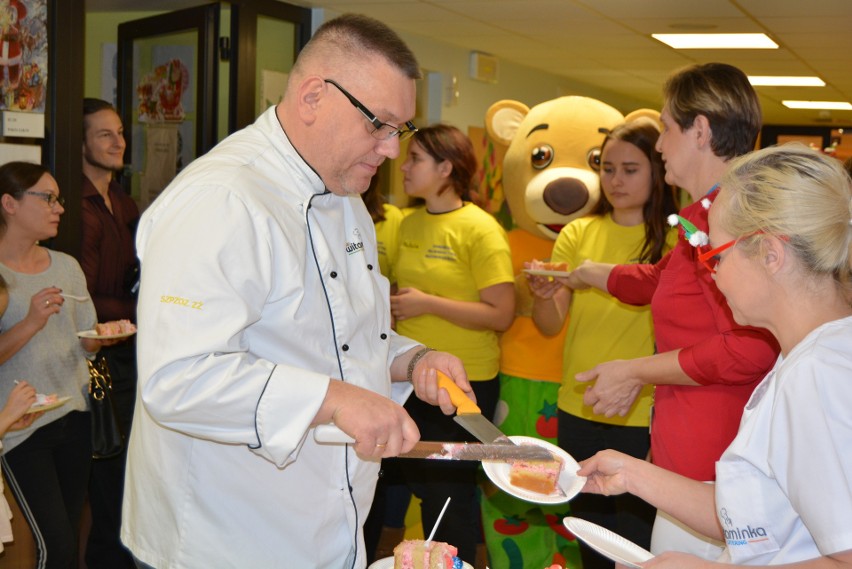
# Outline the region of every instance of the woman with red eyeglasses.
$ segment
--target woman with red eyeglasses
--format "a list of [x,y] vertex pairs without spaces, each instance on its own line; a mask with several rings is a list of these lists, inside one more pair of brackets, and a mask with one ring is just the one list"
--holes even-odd
[[[746,405],[737,436],[717,462],[715,487],[699,483],[613,451],[604,451],[585,461],[579,473],[590,477],[584,491],[608,495],[632,492],[702,534],[727,542],[718,565],[726,567],[767,566],[807,568],[852,568],[852,453],[852,421],[848,418],[852,399],[852,182],[838,161],[796,143],[761,150],[734,162],[710,211],[710,247],[702,257],[711,261],[715,282],[725,296],[737,323],[767,328],[780,343],[781,355]],[[660,555],[642,566],[651,569],[709,568],[718,564],[673,552]]]
[[[610,416],[627,414],[644,385],[656,385],[651,426],[651,459],[656,465],[701,482],[715,481],[714,465],[737,432],[743,408],[755,386],[771,367],[778,353],[778,346],[768,331],[738,324],[709,273],[698,258],[706,243],[708,208],[717,195],[717,184],[733,159],[752,150],[762,121],[758,98],[743,71],[729,65],[715,63],[691,66],[674,74],[664,85],[663,130],[656,145],[665,163],[667,183],[687,190],[694,203],[684,208],[676,218],[680,225],[678,242],[672,251],[655,264],[613,265],[587,262],[577,268],[564,283],[575,289],[594,286],[631,305],[651,305],[657,352],[652,356],[603,363],[576,376],[576,380],[590,383],[583,400],[597,413]],[[651,552],[674,550],[690,552],[708,559],[719,555],[721,545],[678,524],[660,512],[654,524]]]

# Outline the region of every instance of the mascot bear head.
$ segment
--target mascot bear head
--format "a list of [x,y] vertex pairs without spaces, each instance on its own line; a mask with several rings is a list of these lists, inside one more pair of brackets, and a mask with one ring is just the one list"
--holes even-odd
[[531,108],[517,101],[503,100],[491,105],[486,114],[486,130],[493,140],[508,147],[503,163],[503,189],[513,220],[518,227],[540,237],[555,240],[561,228],[571,221],[591,212],[600,199],[599,169],[600,149],[606,133],[626,118],[616,109],[596,99],[578,96],[565,96],[544,102]]

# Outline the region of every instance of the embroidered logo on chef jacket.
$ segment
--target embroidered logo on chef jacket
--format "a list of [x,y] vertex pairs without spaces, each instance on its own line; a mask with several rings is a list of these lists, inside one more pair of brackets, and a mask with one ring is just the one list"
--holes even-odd
[[[768,542],[770,538],[765,527],[760,526],[754,527],[747,525],[743,527],[733,527],[723,529],[726,541],[728,546],[743,546],[752,545],[761,542]],[[730,518],[726,521],[730,524]]]
[[763,554],[778,551],[779,547],[775,538],[772,518],[767,509],[767,505],[760,501],[761,491],[759,477],[747,463],[719,461],[717,465],[717,475],[716,496],[719,507],[717,512],[723,531],[729,554],[733,562]]
[[347,254],[351,255],[359,252],[363,252],[364,246],[359,230],[356,227],[353,231],[353,242],[347,242],[345,249]]

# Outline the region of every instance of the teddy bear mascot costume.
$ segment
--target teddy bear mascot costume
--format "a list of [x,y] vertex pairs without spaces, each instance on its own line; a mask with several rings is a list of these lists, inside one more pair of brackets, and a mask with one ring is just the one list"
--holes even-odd
[[[513,325],[501,338],[500,395],[495,420],[505,434],[537,437],[557,444],[557,399],[562,377],[562,365],[566,326],[557,336],[547,337],[539,332],[531,317],[533,299],[522,270],[524,261],[549,260],[555,239],[564,225],[591,212],[601,197],[598,171],[600,148],[606,132],[624,120],[624,116],[614,108],[598,100],[577,96],[565,96],[530,107],[517,101],[503,100],[491,105],[486,114],[486,130],[493,142],[508,146],[503,163],[503,190],[515,227],[508,233],[515,273],[516,315]],[[575,539],[562,524],[562,519],[570,512],[566,502],[544,505],[523,501],[493,487],[487,488],[482,499],[483,524],[491,569],[540,569],[554,563],[574,569],[581,567],[580,554]]]

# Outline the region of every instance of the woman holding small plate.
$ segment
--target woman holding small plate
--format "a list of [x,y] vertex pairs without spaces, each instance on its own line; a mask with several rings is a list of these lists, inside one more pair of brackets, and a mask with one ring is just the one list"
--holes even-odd
[[[716,464],[716,485],[704,484],[608,449],[584,462],[579,474],[589,476],[584,491],[607,495],[632,492],[699,533],[727,543],[718,562],[740,566],[767,565],[802,568],[852,567],[852,486],[848,483],[852,465],[852,423],[848,417],[852,396],[852,181],[837,160],[797,144],[763,149],[736,160],[721,181],[719,194],[709,211],[710,243],[698,258],[712,274],[739,324],[765,327],[778,341],[782,351],[773,369],[755,389],[744,410],[738,434]],[[706,568],[716,563],[669,550],[642,565],[647,568]]]
[[43,166],[24,162],[12,162],[0,167],[0,273],[8,283],[9,304],[0,322],[0,400],[6,400],[18,379],[26,379],[38,392],[70,397],[65,404],[40,416],[27,428],[7,433],[3,440],[3,466],[8,484],[21,504],[38,546],[38,567],[70,567],[76,563],[78,530],[88,479],[91,456],[90,420],[85,394],[89,376],[86,360],[102,346],[101,340],[77,338],[77,332],[94,328],[97,316],[91,300],[66,300],[62,293],[87,296],[86,279],[77,261],[68,255],[42,247],[38,243],[56,236],[64,201],[55,180]]

